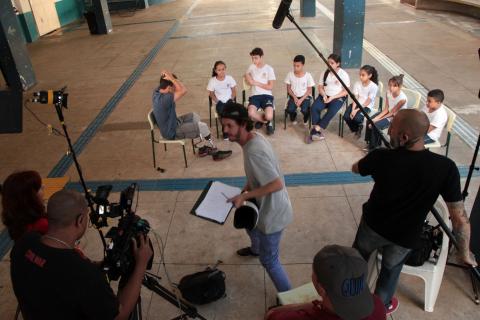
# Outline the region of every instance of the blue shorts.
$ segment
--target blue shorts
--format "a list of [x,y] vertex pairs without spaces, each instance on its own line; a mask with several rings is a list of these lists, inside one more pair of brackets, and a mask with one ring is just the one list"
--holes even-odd
[[263,109],[263,110],[268,107],[272,107],[273,108],[274,97],[271,95],[261,94],[263,95],[258,95],[250,96],[249,99],[249,105],[254,105],[257,109]]

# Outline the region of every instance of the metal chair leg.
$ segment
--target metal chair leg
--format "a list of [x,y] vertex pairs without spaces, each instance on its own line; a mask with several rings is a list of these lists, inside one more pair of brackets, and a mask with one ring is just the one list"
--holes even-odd
[[153,167],[156,168],[156,160],[154,140],[154,134],[152,130],[151,132],[151,141],[152,147],[153,163]]
[[192,144],[193,154],[196,154],[195,147],[194,139],[191,140]]
[[185,164],[185,168],[189,168],[188,167],[186,154],[185,145],[182,145],[184,158]]
[[216,130],[216,134],[218,140],[219,137],[219,132],[218,123],[218,119],[216,116],[215,120]]
[[167,144],[164,143],[164,150],[167,151]]
[[288,115],[287,109],[285,109],[284,120],[284,130],[286,130],[287,123],[287,119]]
[[448,158],[449,147],[451,136],[450,132],[447,133],[446,148],[446,152],[445,156],[447,156]]

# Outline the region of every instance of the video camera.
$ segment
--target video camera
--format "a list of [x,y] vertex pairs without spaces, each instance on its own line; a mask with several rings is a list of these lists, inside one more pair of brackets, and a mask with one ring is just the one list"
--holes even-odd
[[67,108],[68,94],[69,93],[65,93],[66,89],[66,87],[64,87],[57,91],[50,90],[34,92],[33,94],[34,98],[31,99],[31,102],[39,103],[44,104],[58,104],[62,106],[63,108]]
[[[112,189],[112,185],[104,185],[97,188],[95,196],[93,200],[95,204],[95,215],[92,221],[98,228],[108,226],[107,218],[112,218],[121,217],[117,226],[111,228],[104,237],[111,240],[105,248],[105,257],[102,268],[107,273],[109,280],[117,280],[124,275],[129,276],[135,265],[135,260],[133,256],[132,240],[148,234],[150,230],[150,226],[147,220],[141,218],[132,211],[132,206],[134,197],[137,190],[137,184],[133,183],[121,192],[119,203],[111,203],[107,200]],[[151,269],[153,259],[153,255],[148,264],[147,269]]]

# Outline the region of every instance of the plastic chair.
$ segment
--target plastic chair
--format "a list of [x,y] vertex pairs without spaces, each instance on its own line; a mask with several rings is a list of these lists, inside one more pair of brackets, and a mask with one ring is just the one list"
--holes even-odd
[[418,91],[410,89],[404,87],[402,90],[405,94],[406,95],[408,100],[407,103],[407,107],[405,108],[409,108],[418,109],[420,104],[421,96],[421,95]]
[[[251,89],[251,85],[250,85],[246,82],[245,77],[242,77],[242,87],[243,85],[242,94],[242,104],[246,107],[248,107],[248,103],[246,106],[247,98],[247,91],[251,92],[250,91]],[[273,106],[273,125],[274,131],[276,128],[276,123],[275,119],[276,115],[275,108],[275,103]]]
[[[289,98],[289,94],[287,92],[287,98],[285,102],[284,111],[284,130],[286,130],[287,124],[288,113],[287,110]],[[313,86],[312,89],[312,94],[310,97],[311,101],[310,102],[309,110],[309,114],[311,114],[311,107],[315,98],[315,86]],[[311,115],[309,118],[309,129],[311,129],[311,123],[312,125],[311,119]]]
[[[167,144],[179,144],[182,146],[185,165],[186,169],[188,166],[185,147],[186,141],[188,139],[169,140],[165,139],[161,139],[155,140],[155,128],[157,125],[152,109],[148,114],[147,118],[150,126],[151,136],[151,140],[153,160],[153,165],[155,169],[156,167],[156,162],[155,143],[160,144],[164,144],[165,151],[167,151]],[[195,140],[191,139],[193,151],[195,155],[195,146],[194,141]]]
[[456,114],[450,109],[446,107],[443,107],[447,110],[448,117],[446,125],[447,131],[447,136],[445,144],[442,145],[439,141],[436,141],[432,143],[426,144],[425,147],[426,149],[447,147],[446,148],[445,156],[448,156],[449,148],[449,144],[450,144],[453,127],[454,124],[456,119]]
[[[442,281],[448,254],[449,244],[449,239],[446,233],[442,231],[443,232],[442,239],[442,246],[440,249],[440,253],[436,262],[427,261],[421,266],[416,267],[404,265],[401,272],[403,273],[419,277],[423,279],[425,284],[424,305],[424,310],[428,312],[433,312],[435,304]],[[436,208],[449,228],[451,228],[451,223],[448,217],[448,210],[442,201],[438,200],[435,205]],[[377,254],[377,258],[376,269],[375,266],[369,276],[369,283],[372,283],[371,279],[376,279],[381,265],[381,254]]]
[[[380,80],[378,83],[378,89],[377,94],[375,98],[374,109],[369,112],[369,115],[372,115],[380,111],[382,111],[383,105],[383,100],[384,86],[383,84]],[[348,102],[347,100],[345,104],[340,111],[339,116],[339,136],[343,138],[344,134],[344,126],[345,122],[343,118],[347,105],[348,107]],[[348,96],[347,99],[348,101]]]
[[209,94],[208,99],[209,103],[210,121],[210,128],[212,125],[212,112],[213,112],[215,120],[216,129],[216,133],[217,139],[219,138],[219,134],[218,119],[218,114],[217,114],[215,106],[214,107],[212,99]]

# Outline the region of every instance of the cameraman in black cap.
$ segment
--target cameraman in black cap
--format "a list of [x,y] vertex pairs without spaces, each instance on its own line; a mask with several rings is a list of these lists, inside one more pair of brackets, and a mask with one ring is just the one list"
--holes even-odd
[[89,219],[89,209],[83,196],[78,192],[67,190],[60,190],[50,198],[47,208],[47,216],[49,223],[48,232],[42,236],[37,233],[28,233],[16,242],[11,253],[11,275],[14,291],[19,303],[24,319],[127,319],[136,304],[147,265],[152,253],[147,236],[138,238],[138,247],[134,244],[135,267],[124,288],[115,296],[104,275],[99,267],[84,256],[75,246],[76,242],[85,234]]

